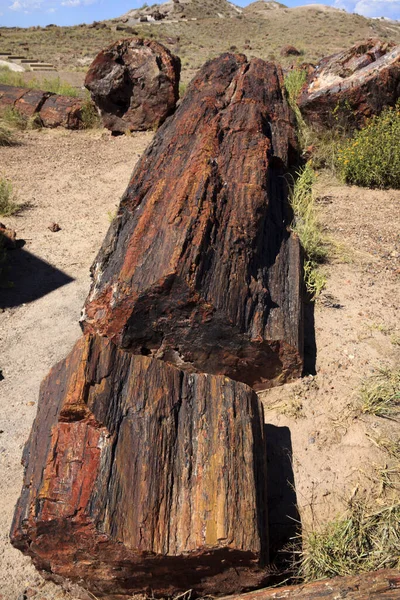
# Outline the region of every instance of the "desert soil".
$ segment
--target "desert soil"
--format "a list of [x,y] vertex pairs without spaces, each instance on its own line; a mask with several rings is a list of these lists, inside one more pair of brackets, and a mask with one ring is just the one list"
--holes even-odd
[[[315,372],[311,361],[308,375],[296,382],[261,394],[270,431],[270,500],[275,533],[287,525],[286,515],[294,513],[293,503],[297,503],[303,527],[317,526],[341,513],[351,494],[364,492],[377,503],[383,501],[377,473],[389,460],[372,440],[395,435],[395,423],[361,414],[359,392],[363,378],[376,372],[379,367],[399,365],[400,231],[400,191],[369,191],[342,186],[327,178],[318,184],[320,218],[335,244],[335,257],[324,267],[328,283],[314,309],[316,354]],[[70,593],[43,581],[24,556],[10,546],[8,536],[14,508],[22,482],[21,453],[35,415],[40,382],[55,362],[65,357],[80,334],[78,323],[81,308],[89,287],[89,268],[100,245],[136,161],[152,138],[152,133],[113,138],[101,130],[92,132],[39,131],[21,134],[19,146],[0,149],[0,175],[11,178],[19,201],[31,204],[20,216],[1,220],[27,242],[22,249],[11,252],[15,288],[0,291],[4,308],[0,315],[2,350],[0,366],[4,378],[0,383],[2,407],[0,422],[0,599],[18,600],[29,587],[37,600],[76,599],[79,595],[76,590]],[[54,221],[62,229],[54,233],[47,228]],[[309,314],[307,338],[312,338],[312,319]]]

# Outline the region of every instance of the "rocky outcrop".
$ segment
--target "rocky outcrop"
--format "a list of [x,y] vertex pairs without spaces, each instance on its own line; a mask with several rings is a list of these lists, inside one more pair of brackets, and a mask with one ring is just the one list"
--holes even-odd
[[82,325],[85,333],[98,333],[112,339],[118,346],[134,353],[156,357],[175,364],[184,370],[223,374],[259,389],[299,376],[302,370],[302,262],[299,240],[287,230],[291,220],[287,199],[286,174],[290,165],[297,160],[296,142],[291,111],[284,96],[281,69],[257,58],[248,62],[243,55],[225,54],[205,65],[191,83],[177,112],[159,131],[134,172],[115,219],[92,269],[93,284],[85,306]]
[[158,127],[175,109],[179,96],[180,59],[157,41],[132,38],[118,41],[99,53],[90,67],[85,80],[85,85],[91,94],[92,98],[100,113],[105,127],[115,132],[148,130]]
[[334,578],[300,585],[283,587],[278,589],[264,589],[245,594],[230,596],[224,600],[336,600],[340,599],[353,600],[369,600],[375,598],[381,600],[395,600],[400,598],[400,571],[396,570],[383,569],[375,572],[363,573],[359,575]]
[[342,125],[363,126],[369,117],[380,113],[385,106],[394,106],[400,95],[400,46],[396,46],[392,43],[372,39],[355,45],[350,49],[324,59],[316,66],[300,96],[298,103],[304,119],[310,124],[321,127],[330,127],[338,122]]
[[79,98],[62,96],[39,90],[8,86],[0,84],[0,111],[6,109],[14,109],[23,116],[29,118],[37,116],[42,126],[51,128],[61,126],[68,129],[83,129],[85,126],[82,114],[83,101]]
[[23,490],[16,509],[11,535],[12,544],[29,555],[38,569],[55,581],[67,579],[84,585],[93,595],[114,599],[149,590],[164,597],[191,589],[201,594],[230,593],[259,585],[266,581],[267,535],[266,512],[266,461],[262,407],[256,395],[249,387],[222,377],[185,373],[160,361],[124,352],[108,340],[95,336],[81,339],[67,358],[53,368],[42,384],[37,416],[23,458],[26,469]]

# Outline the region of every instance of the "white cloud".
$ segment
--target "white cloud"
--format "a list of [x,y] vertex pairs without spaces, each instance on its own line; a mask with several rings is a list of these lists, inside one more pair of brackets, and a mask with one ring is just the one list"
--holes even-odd
[[44,11],[54,13],[59,6],[68,7],[76,7],[94,4],[100,0],[13,0],[8,7],[11,11],[28,13],[36,11]]
[[343,8],[349,12],[353,12],[368,17],[384,17],[394,19],[400,19],[400,0],[335,0],[334,5],[337,8]]

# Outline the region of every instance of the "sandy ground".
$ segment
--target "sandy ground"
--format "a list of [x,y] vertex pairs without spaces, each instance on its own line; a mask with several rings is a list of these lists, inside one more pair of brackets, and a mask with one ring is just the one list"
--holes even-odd
[[[270,496],[272,530],[278,548],[280,533],[292,526],[286,515],[296,518],[298,508],[304,527],[315,526],[339,514],[356,488],[379,501],[380,491],[376,476],[378,468],[389,460],[371,440],[382,434],[394,436],[396,424],[361,414],[358,393],[362,379],[380,367],[399,365],[400,348],[395,342],[399,334],[400,262],[400,192],[367,191],[335,185],[326,180],[319,185],[321,218],[328,232],[339,244],[336,258],[325,267],[328,278],[326,290],[314,307],[316,364],[309,360],[309,375],[297,382],[262,394],[269,434]],[[4,309],[0,316],[2,351],[0,365],[4,378],[0,383],[1,405],[0,426],[0,597],[4,600],[22,600],[24,591],[29,587],[37,600],[76,599],[80,594],[65,592],[51,584],[43,582],[28,560],[10,546],[8,536],[14,507],[22,482],[21,452],[35,415],[40,382],[55,362],[65,357],[80,334],[78,317],[89,287],[89,267],[100,245],[135,162],[151,139],[151,133],[114,138],[101,131],[86,133],[58,131],[42,131],[22,134],[20,147],[0,148],[0,174],[13,180],[18,200],[32,204],[21,216],[2,220],[17,231],[19,238],[26,241],[25,247],[10,254],[18,273],[13,290],[0,290]],[[312,317],[308,317],[308,345],[312,349]],[[62,230],[54,234],[47,228],[52,221],[58,223]]]

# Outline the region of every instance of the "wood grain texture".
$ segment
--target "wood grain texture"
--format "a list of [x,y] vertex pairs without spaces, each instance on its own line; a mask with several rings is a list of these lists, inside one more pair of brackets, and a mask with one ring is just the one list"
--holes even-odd
[[159,130],[134,172],[115,219],[92,269],[93,284],[84,309],[83,328],[86,333],[99,333],[111,339],[120,347],[135,353],[157,357],[187,370],[226,375],[260,389],[297,377],[302,371],[303,330],[302,291],[302,262],[299,240],[287,230],[291,219],[287,198],[286,173],[297,156],[293,116],[284,96],[282,74],[279,67],[258,59],[248,61],[244,55],[225,54],[204,66],[192,82],[178,110]]
[[139,131],[157,128],[175,110],[179,95],[179,85],[181,64],[179,57],[175,56],[163,45],[153,40],[138,38],[129,38],[115,42],[98,54],[88,70],[85,81],[86,88],[90,91],[92,99],[100,112],[104,126],[114,132]]
[[338,577],[300,585],[283,587],[278,589],[263,589],[240,595],[229,596],[229,600],[355,600],[400,600],[400,571],[384,569],[379,571],[359,574],[354,576]]
[[299,107],[304,118],[311,125],[324,128],[341,125],[362,127],[371,116],[379,114],[385,106],[394,106],[400,95],[400,46],[375,39],[371,39],[354,45],[350,49],[322,59],[310,77],[299,98]]
[[161,361],[124,352],[104,338],[87,336],[79,341],[67,359],[55,366],[42,384],[38,413],[24,454],[25,478],[22,493],[17,505],[11,535],[12,544],[31,557],[37,568],[56,581],[66,578],[82,584],[95,595],[116,598],[151,589],[156,595],[166,595],[190,589],[203,593],[222,594],[255,587],[266,581],[267,540],[265,443],[262,407],[255,393],[247,386],[222,377],[186,373]]

